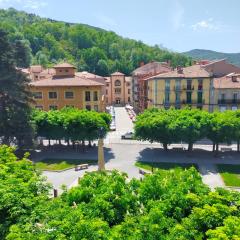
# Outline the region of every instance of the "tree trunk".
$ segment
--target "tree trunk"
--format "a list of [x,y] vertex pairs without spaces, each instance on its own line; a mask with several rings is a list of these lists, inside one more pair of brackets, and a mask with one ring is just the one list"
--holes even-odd
[[216,143],[215,148],[215,156],[218,156],[219,150],[219,143]]
[[163,145],[164,151],[168,151],[168,144],[167,143],[163,143]]
[[59,140],[59,145],[61,145],[61,140],[59,138],[58,142]]
[[240,140],[238,138],[237,143],[237,152],[240,152]]
[[48,141],[48,146],[51,146],[51,142],[49,138]]
[[71,145],[70,144],[69,138],[66,142],[67,142],[67,146]]
[[215,150],[216,144],[214,142],[213,145],[212,152],[216,151]]
[[189,143],[188,146],[188,151],[192,151],[193,149],[193,143]]
[[91,141],[89,139],[88,147],[92,147]]

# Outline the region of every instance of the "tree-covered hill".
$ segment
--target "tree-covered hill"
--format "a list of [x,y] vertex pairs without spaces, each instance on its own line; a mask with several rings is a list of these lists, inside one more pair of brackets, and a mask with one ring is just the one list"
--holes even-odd
[[0,27],[9,32],[10,41],[14,42],[18,40],[24,41],[27,50],[27,45],[29,45],[32,52],[32,64],[50,65],[64,60],[75,64],[79,70],[85,70],[102,75],[106,75],[117,70],[129,75],[142,61],[146,63],[153,60],[158,61],[162,61],[171,60],[172,66],[183,65],[189,65],[191,62],[190,58],[180,54],[167,51],[156,46],[148,46],[140,41],[124,38],[111,31],[106,31],[102,29],[82,24],[77,24],[62,22],[44,18],[11,8],[7,10],[0,10]]
[[221,59],[225,59],[229,62],[235,65],[240,66],[240,53],[225,53],[208,50],[200,49],[193,49],[193,50],[186,52],[182,53],[185,55],[190,57],[194,59],[206,59],[210,60]]

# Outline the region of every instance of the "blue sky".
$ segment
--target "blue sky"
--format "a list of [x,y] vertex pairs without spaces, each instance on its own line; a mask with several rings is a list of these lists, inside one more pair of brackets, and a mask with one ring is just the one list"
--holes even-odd
[[180,52],[198,48],[227,52],[240,52],[240,17],[239,13],[240,5],[240,0],[136,0],[70,0],[66,1],[56,0],[0,0],[0,8],[6,8],[11,7],[54,19],[59,20],[63,20],[68,22],[83,23],[113,31],[122,36],[139,40],[151,45],[160,44],[169,49]]

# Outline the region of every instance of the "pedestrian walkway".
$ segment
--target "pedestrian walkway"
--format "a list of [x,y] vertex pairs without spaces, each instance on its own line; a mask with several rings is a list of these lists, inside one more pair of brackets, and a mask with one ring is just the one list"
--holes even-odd
[[202,181],[212,189],[210,190],[214,190],[217,187],[225,187],[225,185],[220,175],[217,170],[215,165],[211,163],[198,163],[199,170],[202,176]]

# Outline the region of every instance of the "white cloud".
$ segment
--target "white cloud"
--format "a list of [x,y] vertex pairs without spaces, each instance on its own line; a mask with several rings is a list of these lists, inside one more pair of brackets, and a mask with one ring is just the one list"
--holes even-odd
[[202,20],[192,25],[191,24],[191,28],[195,31],[204,30],[212,30],[216,31],[221,29],[222,28],[222,24],[218,23],[213,20],[213,18],[208,18],[210,19]]
[[38,9],[47,6],[47,3],[45,1],[37,0],[0,0],[0,7],[5,8],[11,7],[15,7],[17,5],[21,5],[23,8],[28,9]]

